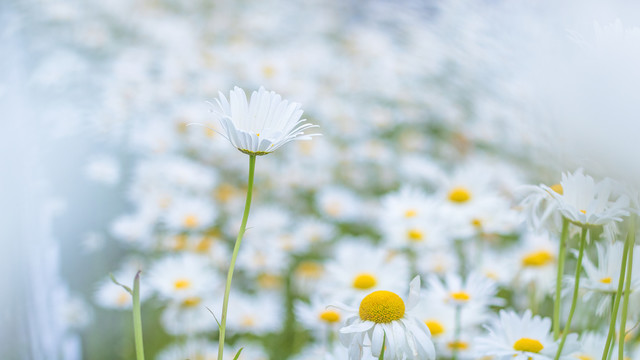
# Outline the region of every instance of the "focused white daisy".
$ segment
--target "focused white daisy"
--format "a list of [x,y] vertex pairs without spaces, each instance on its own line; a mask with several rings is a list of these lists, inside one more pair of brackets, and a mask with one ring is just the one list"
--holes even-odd
[[[497,320],[487,327],[489,332],[486,336],[479,338],[476,343],[477,357],[487,356],[499,360],[547,360],[554,359],[558,348],[558,341],[554,341],[551,331],[551,319],[538,316],[532,316],[530,310],[526,310],[521,317],[514,312],[502,310]],[[560,359],[575,359],[569,355],[579,348],[576,334],[570,334],[567,338]]]
[[223,131],[223,135],[241,152],[251,155],[265,155],[274,151],[283,145],[294,140],[308,140],[316,134],[305,135],[304,130],[318,126],[306,123],[302,123],[307,119],[300,119],[303,112],[300,104],[283,100],[280,95],[272,91],[267,91],[262,87],[251,94],[251,98],[248,102],[244,90],[236,86],[230,91],[229,100],[220,92],[219,97],[216,101],[218,106],[213,111],[217,116]]
[[423,360],[436,359],[435,349],[428,329],[424,322],[415,317],[412,312],[420,300],[420,280],[417,276],[410,282],[409,295],[406,305],[403,299],[394,292],[379,290],[368,295],[361,301],[358,309],[345,307],[344,311],[350,316],[346,321],[345,327],[340,329],[340,338],[342,343],[349,348],[349,360],[359,360],[363,358],[363,354],[368,350],[377,359],[384,350],[384,358],[392,360]]
[[592,177],[584,174],[582,168],[573,173],[564,173],[560,184],[563,191],[559,192],[545,185],[541,185],[557,202],[558,209],[563,216],[578,226],[595,227],[606,225],[612,225],[616,222],[621,222],[623,217],[629,215],[630,207],[630,197],[620,192],[623,186],[608,178],[596,183]]

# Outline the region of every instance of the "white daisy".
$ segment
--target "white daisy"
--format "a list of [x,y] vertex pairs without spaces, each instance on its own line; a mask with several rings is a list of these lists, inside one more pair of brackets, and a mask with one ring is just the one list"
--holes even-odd
[[504,301],[503,299],[496,297],[497,289],[496,283],[492,280],[476,273],[472,273],[465,280],[453,273],[449,273],[445,277],[443,282],[435,275],[430,276],[428,280],[427,298],[453,306],[459,306],[463,307],[476,306],[480,308],[487,307],[491,305],[502,305]]
[[620,193],[621,185],[610,179],[605,179],[597,183],[592,177],[584,174],[582,169],[578,169],[575,173],[564,173],[560,184],[562,189],[560,193],[545,185],[539,185],[544,189],[557,201],[558,209],[562,215],[578,226],[597,227],[605,225],[612,225],[616,222],[622,221],[623,217],[629,215],[630,200],[628,196]]
[[411,281],[409,295],[406,305],[403,299],[393,292],[380,290],[367,295],[360,303],[359,309],[351,308],[344,308],[345,312],[350,313],[351,317],[347,319],[346,326],[340,329],[340,337],[343,344],[349,347],[349,360],[362,360],[364,351],[369,350],[373,356],[378,358],[383,350],[385,359],[394,360],[404,360],[418,359],[422,360],[435,359],[435,349],[428,329],[424,323],[414,316],[412,312],[420,299],[420,281],[417,277]]
[[274,151],[283,145],[294,140],[308,140],[316,134],[304,135],[304,130],[318,126],[304,123],[305,119],[300,120],[302,113],[301,105],[294,102],[290,103],[274,92],[268,92],[262,86],[258,91],[254,91],[249,102],[243,89],[236,86],[230,93],[229,100],[221,93],[216,101],[219,107],[213,110],[217,116],[223,131],[223,135],[241,152],[251,155],[265,155]]
[[[583,260],[583,267],[587,275],[581,278],[580,287],[587,290],[583,299],[588,302],[592,297],[597,301],[596,314],[603,315],[610,307],[612,294],[617,292],[620,273],[620,262],[622,257],[624,244],[621,242],[615,242],[604,245],[600,243],[596,243],[598,260],[597,265],[592,262],[587,255]],[[637,265],[637,256],[634,260],[631,288],[631,292],[636,292],[640,286],[640,266]],[[640,246],[634,246],[634,253],[640,253]]]
[[[538,316],[532,316],[530,310],[526,310],[522,317],[511,311],[501,310],[498,318],[488,328],[489,334],[476,340],[477,357],[487,356],[493,357],[497,360],[547,360],[554,359],[558,348],[558,341],[554,341],[551,332],[551,319]],[[560,359],[574,359],[568,355],[578,349],[577,334],[570,334],[567,338]]]
[[202,257],[188,253],[184,253],[176,256],[168,256],[156,261],[151,267],[149,271],[149,286],[153,288],[162,298],[178,301],[196,297],[200,297],[207,294],[214,293],[218,290],[218,286],[221,282],[214,271],[210,267],[206,260]]
[[161,323],[164,329],[168,334],[175,335],[192,335],[200,333],[209,332],[217,329],[216,319],[206,308],[213,309],[221,308],[221,303],[219,304],[214,300],[206,300],[198,296],[193,296],[177,301],[171,301],[163,311],[161,317]]
[[321,292],[331,295],[333,299],[345,302],[359,301],[366,295],[375,290],[387,290],[396,292],[403,290],[397,279],[409,279],[409,264],[404,256],[391,254],[388,250],[361,242],[342,242],[336,249],[335,260],[326,264],[326,273],[320,285]]

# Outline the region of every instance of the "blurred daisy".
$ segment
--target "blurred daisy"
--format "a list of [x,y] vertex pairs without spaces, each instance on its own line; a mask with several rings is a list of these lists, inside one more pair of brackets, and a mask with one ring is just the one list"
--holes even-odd
[[163,311],[160,319],[164,330],[169,334],[174,335],[192,335],[200,333],[210,332],[218,328],[215,318],[206,308],[213,309],[221,308],[221,303],[218,304],[211,300],[197,296],[185,298],[181,300],[170,302]]
[[[551,319],[532,315],[529,309],[521,316],[512,311],[501,310],[498,319],[487,327],[489,334],[477,340],[477,356],[484,356],[493,357],[498,360],[549,360],[554,359],[558,348],[558,342],[553,340],[553,336],[550,332],[551,328]],[[574,359],[568,356],[578,349],[577,334],[570,334],[567,338],[560,359]]]
[[294,102],[290,103],[286,100],[282,100],[281,96],[272,91],[270,93],[261,87],[258,91],[254,91],[249,102],[243,89],[236,86],[230,93],[229,101],[221,92],[216,100],[218,107],[213,110],[217,117],[223,130],[223,135],[241,152],[251,155],[265,155],[274,151],[283,145],[294,140],[308,140],[316,134],[304,135],[304,130],[318,126],[309,124],[303,124],[304,120],[300,120],[302,113],[301,105]]
[[596,183],[592,177],[584,174],[582,168],[573,173],[564,173],[560,184],[562,189],[560,193],[545,185],[541,185],[557,202],[558,209],[562,215],[578,226],[598,227],[620,221],[629,214],[630,198],[626,195],[617,193],[618,184],[609,178]]
[[[618,241],[618,242],[602,244],[596,243],[598,261],[596,266],[590,259],[588,255],[583,258],[583,268],[586,273],[587,277],[581,277],[580,287],[587,290],[583,298],[586,302],[592,299],[597,302],[596,310],[596,314],[601,315],[605,314],[610,307],[612,295],[617,292],[620,273],[620,262],[622,257],[624,244]],[[631,291],[636,292],[640,286],[640,267],[637,263],[637,258],[635,256],[632,276]],[[640,246],[635,246],[633,251],[637,254],[640,250]],[[570,283],[576,280],[571,278]]]
[[435,349],[428,329],[424,323],[414,316],[412,312],[420,299],[420,281],[418,276],[411,281],[409,295],[406,305],[403,299],[394,292],[382,290],[376,291],[366,296],[360,303],[359,309],[345,307],[344,311],[351,316],[347,319],[344,327],[340,329],[340,338],[343,344],[349,347],[349,360],[359,360],[363,358],[364,349],[368,349],[375,358],[380,357],[381,352],[384,351],[384,358],[392,360],[412,359],[421,360],[436,359]]
[[[345,242],[336,247],[335,260],[326,264],[326,272],[320,287],[322,292],[330,295],[334,299],[344,302],[358,301],[368,294],[375,290],[402,291],[402,286],[398,281],[409,278],[409,264],[403,255],[393,255],[387,250],[361,242]],[[366,259],[366,261],[356,261],[359,259]]]
[[279,296],[268,293],[262,293],[257,296],[253,296],[237,292],[232,292],[230,296],[230,300],[234,306],[229,308],[228,329],[234,329],[232,331],[248,333],[255,335],[261,335],[267,333],[272,333],[278,331],[282,325],[284,316],[283,311],[282,300]]
[[492,280],[476,273],[470,274],[465,281],[458,274],[450,273],[445,276],[443,283],[439,278],[434,275],[430,276],[428,280],[427,298],[453,306],[462,306],[460,307],[475,306],[481,308],[493,305],[502,305],[504,301],[503,299],[496,297],[497,289],[496,283]]
[[197,198],[181,198],[172,203],[166,215],[166,223],[169,228],[175,230],[194,230],[206,228],[212,225],[217,216],[217,209],[213,206],[211,202]]
[[184,253],[176,256],[168,256],[156,261],[151,267],[149,271],[149,284],[162,298],[179,301],[202,296],[211,293],[215,293],[220,281],[215,273],[209,266],[206,260],[199,256],[187,253]]
[[328,303],[322,300],[322,298],[318,296],[313,296],[309,303],[298,300],[295,305],[295,309],[296,317],[306,328],[314,330],[322,334],[328,329],[334,328],[341,324],[343,319],[343,315],[341,311],[334,307],[328,307]]
[[85,173],[88,178],[99,183],[111,186],[116,185],[120,179],[120,168],[118,162],[114,157],[106,155],[100,155],[92,159],[85,167]]

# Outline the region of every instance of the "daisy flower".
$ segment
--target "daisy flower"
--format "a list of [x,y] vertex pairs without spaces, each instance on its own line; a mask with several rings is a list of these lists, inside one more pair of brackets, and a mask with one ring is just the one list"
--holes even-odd
[[618,184],[609,178],[596,183],[592,177],[584,174],[582,168],[573,173],[564,173],[560,184],[562,190],[558,192],[545,185],[539,185],[544,189],[557,201],[558,209],[563,216],[576,225],[584,227],[599,227],[605,225],[610,225],[622,221],[622,217],[629,215],[630,205],[630,200],[627,195],[617,193]]
[[294,140],[308,140],[316,134],[304,135],[304,130],[318,126],[307,123],[303,124],[305,119],[299,120],[303,112],[300,104],[283,100],[280,95],[272,91],[267,91],[262,87],[257,91],[252,92],[249,103],[243,89],[236,86],[230,93],[229,101],[221,92],[216,100],[218,107],[213,110],[219,121],[223,131],[222,135],[226,137],[237,149],[246,154],[253,155],[265,155],[274,151],[283,145]]
[[[532,315],[530,310],[526,310],[521,317],[514,312],[502,310],[497,320],[487,327],[489,334],[476,340],[477,357],[489,356],[497,360],[550,360],[554,358],[558,348],[558,341],[554,341],[551,332],[551,319]],[[560,359],[575,359],[568,356],[578,349],[577,334],[569,334]]]
[[496,297],[497,289],[496,283],[492,280],[476,273],[470,274],[465,281],[456,274],[450,273],[445,276],[444,282],[441,282],[437,276],[433,275],[429,277],[428,281],[429,287],[427,291],[427,297],[432,300],[455,306],[467,307],[468,306],[477,306],[481,308],[492,305],[503,305],[503,299]]
[[[588,301],[592,298],[597,302],[596,315],[603,315],[609,309],[612,295],[617,292],[620,273],[620,262],[622,257],[624,244],[621,242],[616,242],[603,245],[600,243],[596,243],[598,261],[596,266],[589,258],[588,255],[583,258],[583,267],[587,276],[581,279],[580,287],[587,290],[584,297],[584,301]],[[634,261],[631,288],[631,292],[636,292],[640,286],[640,270],[637,264],[637,257]],[[640,251],[640,246],[634,246],[634,253]]]
[[384,358],[389,360],[414,359],[427,360],[436,358],[434,345],[431,339],[429,330],[425,324],[417,318],[412,313],[420,298],[420,280],[418,276],[411,281],[409,295],[406,305],[403,299],[395,293],[388,291],[380,290],[369,294],[361,301],[359,309],[344,307],[344,311],[350,316],[346,321],[346,325],[340,329],[340,338],[343,344],[349,347],[349,360],[359,360],[363,358],[363,353],[369,350],[375,358],[379,358],[384,346]]
[[207,261],[202,257],[188,253],[184,253],[177,256],[168,256],[156,261],[151,267],[149,271],[149,279],[148,283],[162,298],[167,299],[181,301],[187,299],[201,296],[215,291],[221,283],[216,274],[208,265]]

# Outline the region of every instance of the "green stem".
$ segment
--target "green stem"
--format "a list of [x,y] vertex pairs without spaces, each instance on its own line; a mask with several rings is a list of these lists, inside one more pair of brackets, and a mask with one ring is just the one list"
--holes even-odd
[[456,360],[457,359],[458,347],[460,343],[461,321],[461,305],[457,305],[455,308],[454,341],[455,346],[453,347],[452,352],[452,360]]
[[252,194],[256,156],[257,155],[250,155],[249,172],[246,202],[241,225],[235,244],[228,272],[225,289],[222,312],[219,330],[219,341],[218,360],[222,360],[223,354],[225,336],[228,305],[232,279],[236,261],[243,236],[246,230],[246,226],[250,209]]
[[619,278],[617,291],[614,298],[613,309],[611,315],[609,329],[605,346],[602,357],[602,360],[606,360],[609,356],[609,351],[611,347],[613,341],[613,337],[615,333],[615,327],[620,301],[622,297],[628,257],[630,239],[628,238],[632,235],[630,230],[624,245],[623,253],[621,261],[621,266]]
[[136,360],[144,360],[143,338],[142,325],[141,313],[140,298],[140,270],[136,275],[134,281],[133,294],[133,316],[134,332],[136,355]]
[[553,330],[554,340],[558,339],[560,335],[560,322],[559,315],[560,317],[561,294],[562,277],[564,272],[566,245],[568,235],[569,221],[563,217],[562,231],[560,241],[558,255],[558,262],[556,284],[556,289],[554,302],[553,323]]
[[629,234],[627,238],[629,249],[627,264],[625,288],[624,293],[624,298],[622,310],[619,337],[618,359],[624,359],[624,347],[626,335],[626,324],[631,286],[634,247],[635,243],[635,222],[634,217],[632,214],[630,222]]
[[585,226],[584,228],[583,226],[581,235],[579,249],[579,253],[576,266],[575,280],[574,291],[573,289],[571,308],[570,306],[569,316],[566,323],[557,352],[555,356],[555,360],[559,359],[561,354],[569,332],[573,316],[576,308],[579,289],[579,283],[582,267],[582,263],[588,230]]

